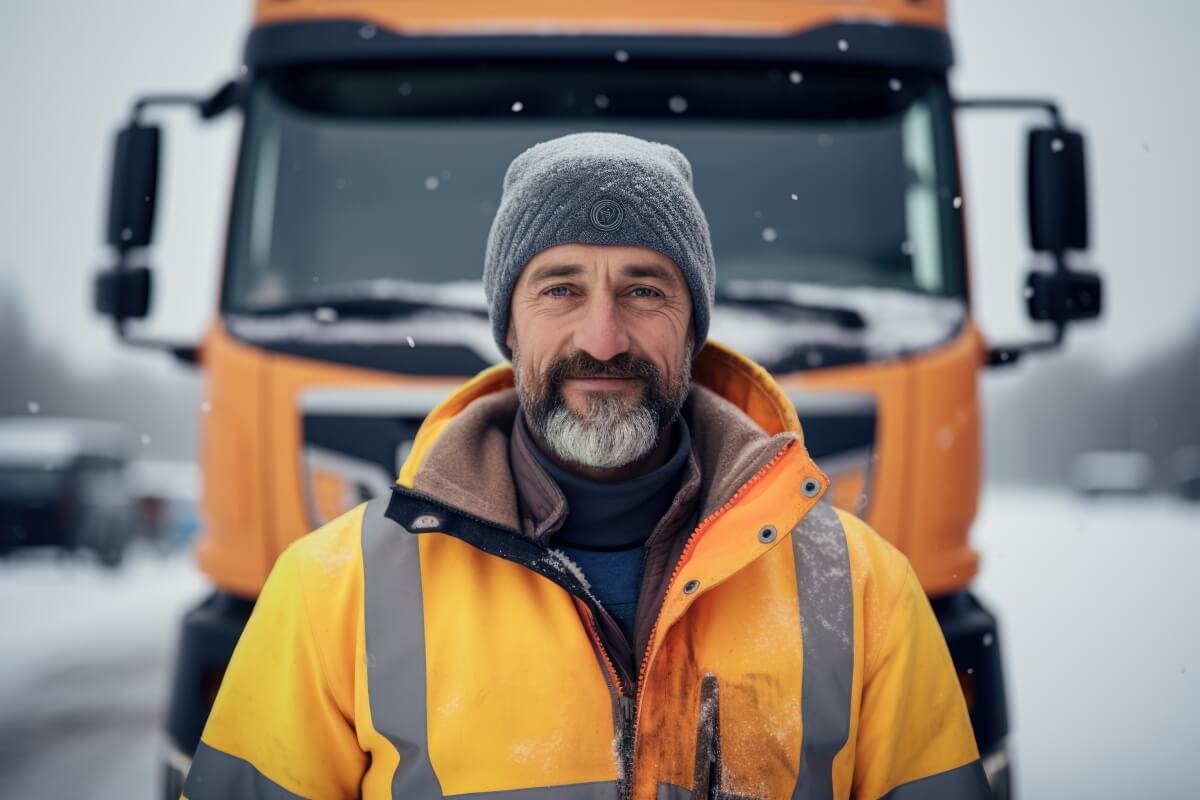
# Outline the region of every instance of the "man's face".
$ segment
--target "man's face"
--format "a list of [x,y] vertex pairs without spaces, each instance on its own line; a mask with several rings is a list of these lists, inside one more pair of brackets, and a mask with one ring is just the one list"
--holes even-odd
[[671,259],[647,247],[568,244],[543,250],[525,266],[514,290],[507,343],[512,351],[517,390],[528,419],[543,443],[565,460],[603,469],[623,466],[650,452],[687,397],[693,346],[690,294],[681,272]]

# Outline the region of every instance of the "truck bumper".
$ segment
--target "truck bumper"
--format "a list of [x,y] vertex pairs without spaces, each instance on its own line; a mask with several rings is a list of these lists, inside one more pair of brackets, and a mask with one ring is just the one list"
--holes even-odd
[[969,590],[931,599],[931,604],[945,636],[966,700],[978,746],[995,800],[1009,800],[1013,795],[1011,783],[1012,771],[1008,748],[1009,724],[998,625],[995,617]]
[[215,697],[234,649],[254,606],[254,600],[240,597],[217,591],[212,593],[184,616],[165,722],[164,765],[164,797],[177,800],[192,756],[197,747]]

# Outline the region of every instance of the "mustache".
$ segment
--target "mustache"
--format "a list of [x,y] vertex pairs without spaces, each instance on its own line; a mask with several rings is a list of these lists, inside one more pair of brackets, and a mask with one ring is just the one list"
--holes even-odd
[[648,381],[659,381],[660,377],[658,370],[652,363],[644,359],[636,358],[627,353],[622,353],[606,361],[599,360],[582,351],[578,351],[554,361],[546,371],[545,383],[559,388],[570,378],[613,378],[640,379]]

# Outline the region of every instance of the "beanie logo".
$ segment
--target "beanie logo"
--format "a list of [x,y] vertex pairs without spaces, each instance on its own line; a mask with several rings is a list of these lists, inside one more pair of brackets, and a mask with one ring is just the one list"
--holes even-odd
[[623,220],[623,208],[613,200],[607,199],[602,199],[593,204],[590,211],[590,220],[592,225],[600,231],[612,231],[619,227]]

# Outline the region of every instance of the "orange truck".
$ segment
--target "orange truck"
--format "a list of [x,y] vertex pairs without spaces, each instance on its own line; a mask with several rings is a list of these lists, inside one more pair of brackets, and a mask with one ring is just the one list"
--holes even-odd
[[[907,554],[934,605],[958,669],[995,797],[1011,796],[1006,700],[996,619],[969,590],[980,560],[968,541],[981,486],[979,373],[1062,343],[1066,324],[1100,314],[1100,278],[1068,267],[1067,252],[1087,249],[1084,137],[1065,126],[1055,102],[1035,97],[957,99],[947,83],[953,55],[944,0],[609,0],[603,3],[459,0],[258,0],[241,71],[212,95],[153,94],[140,97],[116,139],[107,234],[116,260],[96,277],[96,305],[129,344],[165,348],[206,375],[201,442],[204,529],[195,554],[215,591],[184,618],[166,726],[166,796],[176,796],[228,659],[272,563],[288,543],[354,504],[388,489],[425,414],[460,381],[501,358],[490,336],[480,279],[486,237],[508,162],[531,144],[576,130],[614,130],[674,144],[689,156],[712,231],[720,284],[711,335],[765,365],[795,400],[811,454],[831,477],[834,502],[859,514]],[[154,225],[161,130],[151,119],[158,108],[192,106],[206,119],[233,112],[243,119],[217,309],[201,343],[173,346],[140,337],[136,326],[150,309],[151,275],[146,256]],[[1049,267],[1029,273],[1023,290],[1029,313],[1047,332],[1042,340],[1006,345],[989,343],[974,323],[955,115],[973,109],[1033,111],[1045,120],[1027,139],[1028,240]]]

